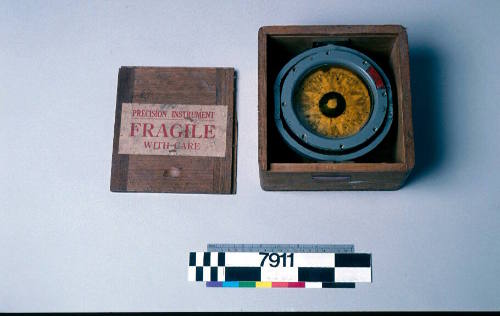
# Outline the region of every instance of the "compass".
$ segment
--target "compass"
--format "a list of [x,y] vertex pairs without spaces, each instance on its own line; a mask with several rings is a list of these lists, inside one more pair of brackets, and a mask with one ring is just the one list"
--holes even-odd
[[274,87],[275,110],[274,115],[276,125],[281,136],[288,145],[299,154],[313,160],[338,162],[352,160],[366,154],[377,146],[387,134],[391,126],[393,118],[392,92],[389,80],[378,65],[367,56],[351,48],[329,44],[308,50],[291,59],[278,74]]

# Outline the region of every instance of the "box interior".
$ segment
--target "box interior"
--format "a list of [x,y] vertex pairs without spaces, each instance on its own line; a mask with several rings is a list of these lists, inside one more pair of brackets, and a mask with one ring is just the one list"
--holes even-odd
[[307,159],[294,152],[282,139],[275,125],[273,113],[274,105],[273,85],[280,70],[290,59],[304,51],[314,47],[317,43],[326,42],[355,49],[365,54],[376,62],[383,70],[389,79],[391,86],[393,97],[394,118],[389,133],[379,145],[369,153],[350,162],[334,163],[327,163],[339,165],[357,163],[404,163],[404,138],[398,126],[401,121],[401,82],[397,69],[399,65],[399,55],[398,34],[369,34],[317,36],[313,35],[298,35],[288,34],[286,35],[267,35],[267,42],[267,135],[267,161],[269,165],[287,163],[324,163]]

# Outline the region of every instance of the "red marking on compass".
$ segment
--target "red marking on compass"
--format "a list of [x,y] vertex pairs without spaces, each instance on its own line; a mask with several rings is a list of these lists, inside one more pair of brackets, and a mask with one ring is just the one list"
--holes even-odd
[[367,71],[370,76],[374,81],[377,89],[385,88],[383,80],[379,73],[375,70],[373,66],[372,66],[368,68]]

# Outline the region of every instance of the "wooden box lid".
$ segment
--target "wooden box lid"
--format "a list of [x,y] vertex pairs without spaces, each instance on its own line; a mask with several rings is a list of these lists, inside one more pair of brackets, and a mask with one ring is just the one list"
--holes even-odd
[[235,194],[236,190],[236,160],[237,124],[234,101],[235,72],[233,68],[190,68],[168,67],[121,67],[119,71],[114,133],[110,190],[114,192],[158,192]]

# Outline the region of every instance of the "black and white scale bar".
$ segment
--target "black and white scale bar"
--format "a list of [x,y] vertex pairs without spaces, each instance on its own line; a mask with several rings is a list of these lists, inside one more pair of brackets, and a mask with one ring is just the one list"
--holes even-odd
[[190,252],[189,257],[189,266],[225,266],[225,252]]
[[324,252],[331,253],[354,253],[354,245],[350,244],[229,244],[219,243],[217,244],[207,244],[207,251],[212,252],[272,252],[315,253],[320,253]]
[[307,267],[278,268],[262,267],[188,267],[188,281],[218,281],[222,282],[227,281],[244,281],[267,282],[299,282],[354,283],[358,282],[371,283],[371,268],[367,267],[358,268],[329,268]]
[[371,254],[360,253],[275,253],[270,261],[270,253],[230,252],[191,252],[189,258],[188,281],[249,281],[272,282],[319,282],[334,283],[371,282]]
[[293,260],[293,267],[336,267],[355,268],[371,267],[371,254],[362,253],[276,253],[272,259],[269,252],[266,260],[265,254],[252,252],[191,252],[189,255],[189,266],[208,267],[249,267],[272,266],[271,259],[278,260],[277,255],[281,256],[276,266],[285,268],[291,266]]
[[338,283],[318,282],[305,282],[305,288],[355,288],[355,283]]

